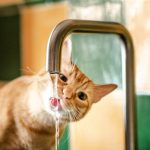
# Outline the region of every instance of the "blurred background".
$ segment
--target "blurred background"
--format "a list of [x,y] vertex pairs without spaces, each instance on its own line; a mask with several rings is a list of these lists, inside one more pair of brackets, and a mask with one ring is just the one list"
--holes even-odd
[[[150,52],[150,2],[147,0],[0,0],[0,86],[9,81],[21,75],[29,75],[37,73],[45,64],[47,42],[50,34],[55,25],[61,21],[68,18],[77,19],[86,19],[102,21],[109,21],[118,22],[126,26],[130,32],[133,39],[135,50],[136,95],[137,129],[137,144],[138,150],[150,150],[150,132],[149,128],[150,122],[150,117],[148,116],[150,112],[150,60],[149,62]],[[122,76],[122,54],[120,49],[124,46],[116,35],[78,35],[74,34],[72,37],[72,46],[73,50],[72,55],[73,61],[78,64],[83,72],[84,72],[97,83],[108,83],[112,82],[118,84],[119,86],[118,90],[109,95],[102,101],[94,106],[87,116],[79,122],[70,124],[67,128],[64,136],[60,144],[60,150],[101,150],[124,150],[124,131],[123,108],[123,98],[122,85],[123,81]]]

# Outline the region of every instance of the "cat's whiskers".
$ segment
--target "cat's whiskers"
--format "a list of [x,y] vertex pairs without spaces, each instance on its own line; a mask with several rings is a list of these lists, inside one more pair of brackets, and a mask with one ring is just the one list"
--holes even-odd
[[28,66],[25,68],[19,69],[22,71],[28,74],[36,74],[36,71],[35,71]]
[[[63,114],[66,116],[63,116],[67,118],[65,119],[70,121],[73,120],[74,120],[74,115],[72,115],[73,109],[73,105],[70,104],[69,108],[66,104],[66,103],[63,102],[62,107],[63,105],[63,109],[65,113]],[[71,108],[71,109],[70,110],[70,108]]]
[[62,115],[62,119],[66,119],[67,120],[69,114],[69,110],[65,103],[64,104],[63,100],[61,100],[61,105],[63,110]]
[[74,120],[75,121],[79,118],[80,114],[80,110],[78,110],[72,103],[71,107],[72,109],[70,111],[71,120]]

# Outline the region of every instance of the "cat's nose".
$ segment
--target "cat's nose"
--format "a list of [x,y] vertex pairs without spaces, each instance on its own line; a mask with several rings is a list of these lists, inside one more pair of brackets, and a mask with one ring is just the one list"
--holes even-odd
[[68,99],[68,100],[72,98],[73,94],[73,89],[71,87],[67,87],[63,89],[63,97],[64,99]]

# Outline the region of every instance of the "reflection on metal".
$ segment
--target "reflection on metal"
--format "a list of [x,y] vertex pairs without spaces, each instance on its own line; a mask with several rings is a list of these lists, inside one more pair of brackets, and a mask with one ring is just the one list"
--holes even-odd
[[98,33],[115,34],[119,35],[123,42],[125,46],[125,59],[124,68],[125,92],[126,94],[124,107],[125,115],[125,136],[126,150],[136,150],[136,127],[135,102],[135,97],[134,76],[134,50],[132,40],[130,35],[126,28],[120,24],[116,23],[84,20],[64,20],[57,25],[53,31],[49,39],[47,47],[47,51],[46,70],[51,74],[56,74],[60,72],[60,68],[61,52],[62,44],[66,36],[74,32],[75,33]]

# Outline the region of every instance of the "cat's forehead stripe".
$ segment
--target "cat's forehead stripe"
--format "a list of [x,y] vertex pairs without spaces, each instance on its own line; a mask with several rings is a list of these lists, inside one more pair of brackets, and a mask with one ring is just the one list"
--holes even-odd
[[88,80],[84,82],[83,85],[84,89],[86,89],[91,81],[92,80],[86,79]]
[[78,81],[79,82],[83,82],[85,80],[85,76],[81,73],[79,71],[76,77]]
[[88,86],[88,85],[91,81],[91,80],[87,78],[84,74],[85,73],[82,73],[76,65],[73,65],[71,70],[69,74],[69,75],[73,77],[73,81],[74,80],[77,82],[83,84],[80,86],[84,87],[85,90]]
[[70,70],[69,76],[73,75],[71,74],[76,74],[77,72],[77,66],[74,64],[73,64]]

